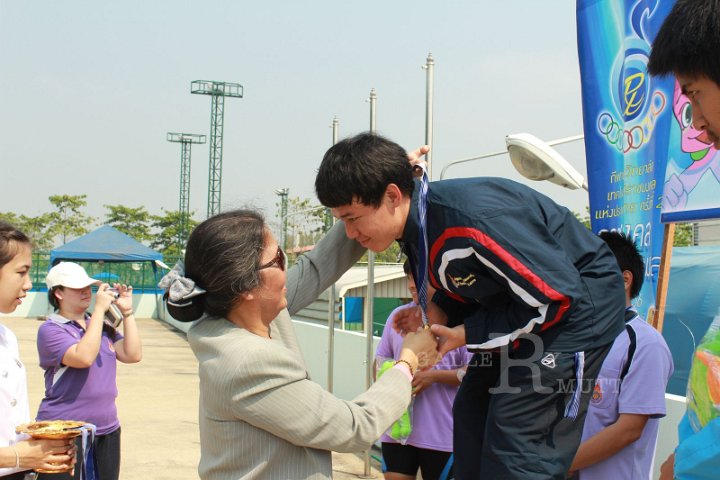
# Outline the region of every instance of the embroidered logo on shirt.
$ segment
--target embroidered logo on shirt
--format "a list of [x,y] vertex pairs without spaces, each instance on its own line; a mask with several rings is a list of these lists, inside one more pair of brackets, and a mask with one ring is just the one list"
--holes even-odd
[[598,403],[602,400],[603,396],[602,390],[600,384],[596,382],[591,399],[592,403]]
[[542,360],[541,358],[541,364],[547,367],[552,369],[556,367],[555,361],[555,357],[552,353],[548,353]]
[[471,273],[467,276],[463,278],[459,276],[455,277],[448,275],[449,279],[456,288],[463,286],[469,286],[473,285],[476,281],[475,275]]

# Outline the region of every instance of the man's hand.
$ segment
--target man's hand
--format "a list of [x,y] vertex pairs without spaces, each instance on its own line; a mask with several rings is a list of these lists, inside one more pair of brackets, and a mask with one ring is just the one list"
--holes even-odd
[[[409,305],[406,308],[400,309],[393,314],[392,327],[399,335],[404,335],[409,332],[415,331],[422,326],[422,316],[421,307]],[[429,301],[427,307],[428,322],[431,325],[437,324],[446,326],[448,318],[444,311],[433,302]]]
[[460,325],[453,328],[449,328],[442,325],[436,324],[431,326],[431,332],[438,337],[438,352],[441,357],[450,351],[460,347],[466,344],[465,335],[465,330],[464,325]]
[[409,332],[416,332],[422,325],[422,317],[421,308],[418,306],[409,306],[406,308],[399,309],[393,314],[392,326],[394,330],[403,336]]

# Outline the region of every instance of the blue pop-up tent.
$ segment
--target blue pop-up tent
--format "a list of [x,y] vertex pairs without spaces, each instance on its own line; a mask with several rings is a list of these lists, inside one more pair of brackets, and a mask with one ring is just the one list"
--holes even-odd
[[50,258],[50,265],[52,266],[61,261],[94,261],[117,262],[151,262],[154,267],[156,259],[162,261],[162,254],[153,250],[127,235],[108,225],[105,225],[89,233],[52,250]]
[[[157,261],[162,262],[162,254],[153,250],[127,235],[108,225],[105,225],[89,233],[52,250],[50,256],[50,267],[62,261],[109,262],[130,262],[134,263],[149,262],[152,267],[156,286],[158,281],[157,274]],[[156,303],[160,312],[160,302],[156,291]]]

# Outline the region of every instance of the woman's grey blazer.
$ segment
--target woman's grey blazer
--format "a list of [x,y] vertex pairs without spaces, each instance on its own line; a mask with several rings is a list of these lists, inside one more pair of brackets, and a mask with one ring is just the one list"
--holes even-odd
[[188,333],[189,343],[199,362],[200,388],[200,410],[199,415],[201,450],[199,474],[203,480],[268,479],[332,479],[331,451],[350,452],[367,449],[406,409],[411,397],[410,382],[400,370],[389,371],[367,391],[351,401],[338,399],[309,379],[290,316],[308,305],[341,276],[365,251],[355,242],[346,238],[343,223],[339,221],[313,250],[302,257],[287,273],[288,305],[271,324],[271,339],[256,336],[222,318],[205,318],[195,324]]

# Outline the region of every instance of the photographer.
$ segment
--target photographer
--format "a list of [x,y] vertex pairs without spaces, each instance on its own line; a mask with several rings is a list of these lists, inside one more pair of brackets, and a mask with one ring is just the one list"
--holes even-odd
[[[118,480],[120,461],[120,428],[115,401],[117,396],[116,375],[117,362],[136,363],[142,359],[142,347],[132,308],[132,287],[115,283],[115,291],[106,284],[89,277],[80,265],[70,262],[62,262],[52,268],[46,278],[49,302],[56,310],[39,328],[37,343],[41,367],[45,370],[45,394],[38,411],[37,420],[64,419],[85,421],[97,426],[93,445],[95,469],[98,477],[104,480]],[[113,304],[123,316],[123,334],[119,333],[105,317]],[[53,475],[51,480],[79,479],[82,467],[76,469],[74,478],[68,474]],[[99,284],[92,315],[88,314],[92,296],[91,286]]]

